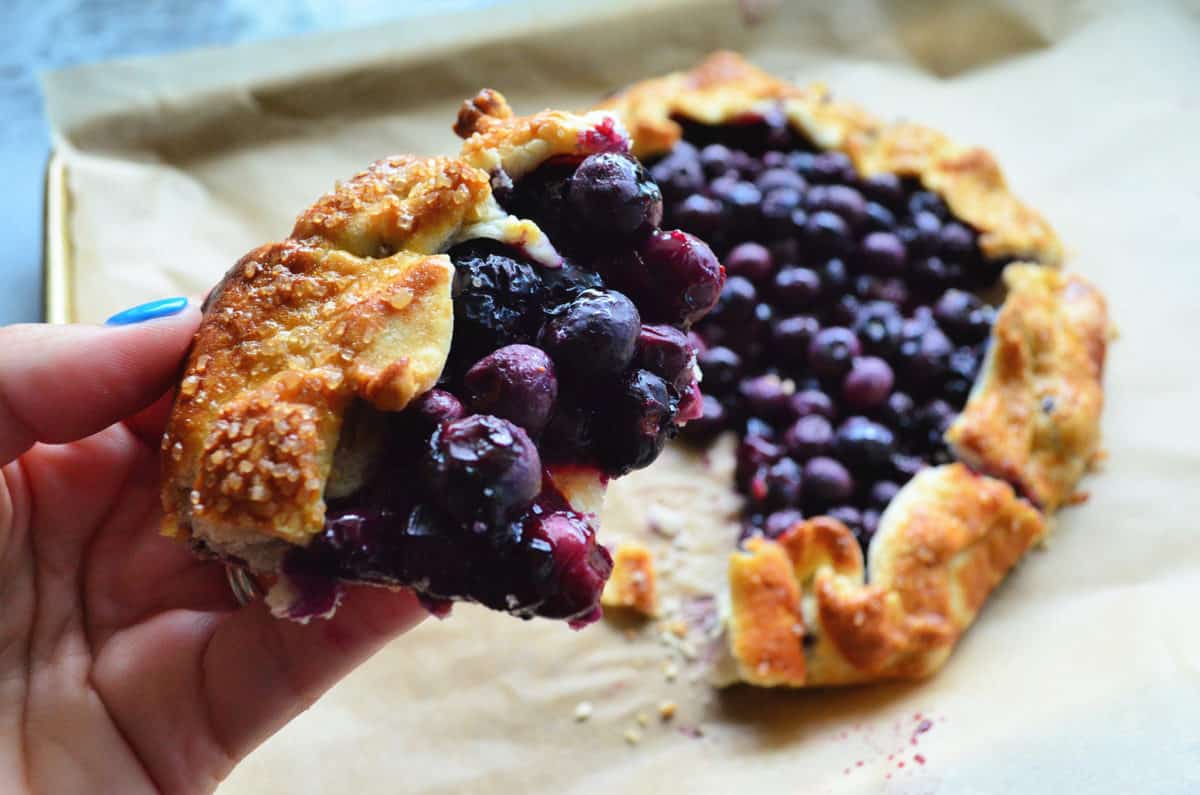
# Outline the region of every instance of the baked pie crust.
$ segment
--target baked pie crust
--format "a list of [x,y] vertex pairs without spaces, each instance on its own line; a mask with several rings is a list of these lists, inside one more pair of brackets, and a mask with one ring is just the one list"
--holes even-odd
[[795,87],[754,67],[735,54],[721,51],[691,70],[637,83],[598,105],[619,115],[630,132],[639,158],[666,154],[683,136],[682,120],[711,125],[734,124],[781,107],[789,125],[821,150],[841,150],[864,177],[882,172],[915,178],[928,190],[939,194],[956,216],[976,229],[981,252],[990,260],[1013,261],[1002,274],[1007,293],[992,329],[989,350],[966,406],[944,437],[961,462],[924,469],[904,486],[882,513],[865,562],[860,545],[846,524],[826,516],[804,519],[776,538],[751,537],[729,559],[725,617],[728,655],[715,674],[719,684],[803,687],[922,677],[939,669],[992,590],[1028,549],[1045,537],[1051,512],[1072,501],[1079,478],[1098,460],[1103,363],[1110,330],[1104,297],[1083,278],[1055,270],[1062,257],[1062,245],[1042,216],[1012,195],[993,157],[983,149],[958,145],[941,133],[916,124],[882,122],[855,105],[834,101],[823,86]]

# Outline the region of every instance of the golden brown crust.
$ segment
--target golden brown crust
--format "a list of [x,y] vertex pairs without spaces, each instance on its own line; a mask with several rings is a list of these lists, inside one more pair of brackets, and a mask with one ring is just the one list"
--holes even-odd
[[730,559],[730,646],[740,679],[761,686],[814,686],[925,676],[938,669],[991,591],[1047,529],[1043,516],[1002,481],[973,473],[960,463],[926,469],[905,486],[884,512],[870,550],[869,577],[864,578],[862,557],[851,531],[827,516],[800,522],[775,541],[753,539]]
[[[483,92],[462,131],[472,133],[459,158],[395,157],[379,161],[320,199],[300,216],[289,239],[251,251],[229,271],[206,303],[205,316],[189,354],[163,441],[164,533],[193,538],[222,553],[242,557],[257,568],[272,568],[280,541],[302,545],[324,526],[324,498],[336,454],[359,479],[367,468],[361,457],[339,451],[342,423],[348,407],[360,403],[378,411],[398,411],[435,384],[448,355],[452,332],[451,264],[443,252],[461,240],[486,237],[521,246],[534,260],[556,265],[559,255],[533,222],[508,216],[493,199],[490,181],[495,169],[519,176],[550,157],[627,148],[628,142],[609,114],[579,116],[548,111],[526,118],[515,118],[500,93]],[[341,471],[332,483],[339,493],[354,487]],[[586,498],[591,490],[580,482],[574,490]]]
[[613,556],[613,570],[601,596],[602,607],[630,609],[647,616],[655,615],[657,608],[657,583],[653,556],[650,550],[640,544],[626,543],[618,547]]
[[1102,376],[1106,347],[1110,332],[1105,300],[1095,288],[1079,276],[1026,265],[1010,265],[1003,274],[1009,293],[992,329],[991,344],[979,378],[967,404],[945,436],[958,456],[978,469],[1010,481],[1048,512],[1070,501],[1079,480],[1098,454],[1100,415],[1103,401]]
[[599,107],[618,113],[632,134],[635,155],[648,157],[668,151],[680,139],[683,128],[674,120],[681,118],[708,124],[723,124],[749,118],[773,107],[781,107],[792,126],[820,148],[845,151],[862,174],[890,172],[919,179],[927,188],[941,194],[954,213],[980,231],[979,244],[987,257],[1032,259],[1047,265],[1057,264],[1062,257],[1061,244],[1045,219],[1012,195],[992,155],[981,148],[959,146],[939,132],[911,123],[884,123],[854,104],[834,102],[824,86],[795,87],[758,69],[733,52],[716,52],[692,70],[640,82],[605,101]]

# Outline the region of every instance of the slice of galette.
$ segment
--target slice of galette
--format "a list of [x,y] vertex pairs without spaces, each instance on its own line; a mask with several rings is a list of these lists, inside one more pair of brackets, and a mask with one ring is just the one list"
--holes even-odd
[[724,281],[723,269],[707,245],[688,233],[661,230],[662,194],[629,150],[630,140],[609,112],[576,115],[550,111],[515,119],[501,95],[487,90],[465,105],[454,128],[466,140],[458,158],[395,157],[377,162],[303,212],[289,238],[254,250],[240,260],[211,294],[183,374],[163,443],[165,533],[188,541],[196,551],[276,578],[267,599],[278,614],[300,620],[333,612],[345,582],[415,588],[435,610],[466,599],[523,617],[544,616],[583,625],[595,619],[612,558],[595,537],[595,516],[607,479],[650,464],[679,426],[700,413],[694,350],[685,330],[714,306]]
[[926,675],[939,668],[996,583],[1047,530],[1047,515],[1071,501],[1079,478],[1098,455],[1102,371],[1109,332],[1105,301],[1086,280],[1058,271],[1060,243],[1043,218],[1012,195],[991,155],[916,124],[881,122],[857,107],[833,101],[822,87],[798,88],[771,77],[733,54],[719,52],[692,70],[636,84],[600,106],[619,114],[664,194],[665,222],[706,238],[730,274],[715,310],[700,323],[703,415],[685,434],[701,445],[726,432],[738,436],[734,486],[744,500],[743,534],[730,561],[727,592],[728,678],[760,685],[808,686]]

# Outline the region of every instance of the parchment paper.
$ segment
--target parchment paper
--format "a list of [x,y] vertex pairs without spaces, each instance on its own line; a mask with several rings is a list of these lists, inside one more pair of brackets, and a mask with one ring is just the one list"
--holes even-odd
[[[244,250],[286,234],[295,214],[338,179],[391,152],[456,152],[450,125],[458,103],[484,85],[501,89],[522,113],[553,105],[582,108],[622,83],[690,64],[716,46],[743,49],[759,64],[800,81],[818,79],[883,115],[908,116],[994,150],[1019,194],[1046,213],[1070,248],[1069,264],[1104,287],[1123,336],[1111,351],[1105,423],[1109,462],[1085,483],[1092,499],[1062,513],[1047,549],[1034,552],[996,592],[943,671],[928,682],[818,692],[714,691],[694,679],[706,649],[702,637],[667,641],[655,622],[607,621],[578,634],[550,622],[523,622],[460,605],[448,621],[430,620],[386,649],[248,759],[221,789],[222,793],[322,793],[1141,792],[1200,792],[1200,505],[1197,365],[1200,342],[1200,22],[1195,4],[896,3],[625,2],[584,9],[570,3],[538,2],[414,25],[60,72],[45,80],[49,109],[69,174],[74,313],[86,322],[155,296],[203,292]],[[604,538],[643,537],[663,551],[674,593],[697,593],[705,564],[720,577],[721,557],[696,550],[729,548],[731,503],[715,474],[674,450],[666,462],[613,488]],[[646,531],[649,513],[657,526],[684,530],[674,540]],[[594,709],[589,721],[575,722],[575,707],[586,700]],[[664,699],[679,705],[671,722],[657,715]]]

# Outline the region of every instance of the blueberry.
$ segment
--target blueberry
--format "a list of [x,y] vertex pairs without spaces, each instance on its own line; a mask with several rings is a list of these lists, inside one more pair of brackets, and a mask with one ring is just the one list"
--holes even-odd
[[[575,236],[570,234],[572,211],[567,201],[568,187],[576,168],[575,164],[565,159],[551,159],[516,182],[503,206],[514,215],[535,221],[540,229],[548,235],[558,248],[569,247]],[[565,253],[575,253],[569,250]]]
[[883,404],[891,391],[894,383],[894,374],[887,362],[878,357],[866,356],[854,360],[852,367],[844,378],[842,386],[842,396],[851,407],[860,410],[870,410]]
[[697,361],[702,373],[705,388],[719,394],[730,390],[736,386],[742,371],[742,359],[737,353],[730,349],[722,346],[716,346],[698,354]]
[[542,434],[540,444],[543,457],[547,462],[591,463],[595,458],[597,422],[595,410],[580,403],[568,395],[560,395],[548,424]]
[[660,224],[662,217],[662,196],[659,188],[649,177],[640,163],[628,155],[612,152],[591,154],[581,162],[569,181],[566,194],[574,227],[582,232],[594,243],[609,245],[642,238]]
[[819,210],[808,215],[804,230],[804,239],[816,252],[830,256],[839,256],[848,252],[852,246],[851,230],[846,221],[839,215],[827,210]]
[[649,371],[659,376],[681,393],[686,389],[693,379],[692,363],[696,354],[688,335],[676,328],[668,325],[644,325],[639,333],[635,353],[635,366]]
[[772,513],[767,516],[763,524],[763,532],[768,538],[777,539],[797,524],[805,520],[802,512],[795,508],[787,508]]
[[415,399],[408,408],[415,416],[419,417],[424,428],[430,433],[444,422],[449,422],[459,419],[464,416],[465,410],[459,399],[449,392],[441,389],[432,389]]
[[850,282],[848,272],[844,262],[836,257],[826,261],[818,270],[826,297],[830,298],[840,294],[846,290]]
[[800,417],[785,433],[783,440],[790,454],[800,460],[806,460],[818,456],[827,456],[832,452],[835,435],[830,421],[824,416],[815,413]]
[[890,232],[871,232],[864,237],[859,245],[858,257],[862,267],[868,272],[887,276],[902,274],[907,263],[907,250],[899,237]]
[[896,219],[891,210],[879,203],[872,201],[865,203],[864,212],[864,228],[869,231],[890,232],[896,227]]
[[699,154],[695,147],[686,141],[680,140],[670,152],[650,168],[650,174],[665,195],[673,199],[681,199],[701,189],[705,181],[704,172],[700,162]]
[[871,301],[861,306],[856,317],[852,328],[866,352],[880,356],[888,357],[895,353],[900,344],[903,321],[899,311],[893,303],[881,301]]
[[882,277],[867,275],[861,275],[855,278],[854,286],[855,294],[864,301],[884,301],[897,305],[905,305],[910,298],[906,281],[898,277]]
[[854,481],[848,470],[837,460],[822,455],[806,461],[802,471],[804,499],[807,505],[817,507],[841,502],[850,498],[854,492]]
[[645,264],[654,291],[646,298],[651,321],[688,325],[701,318],[713,308],[721,292],[725,277],[724,270],[709,247],[699,239],[684,231],[654,231],[640,245],[639,252]]
[[714,143],[704,147],[699,153],[699,160],[705,174],[711,179],[721,176],[733,169],[733,154],[729,148],[721,144]]
[[771,329],[771,348],[780,364],[798,365],[806,360],[808,345],[820,329],[820,325],[815,317],[808,315],[798,315],[782,318],[775,322]]
[[713,183],[710,187],[713,196],[722,202],[736,227],[743,231],[752,231],[759,216],[759,207],[763,199],[762,194],[752,182],[744,181],[735,181],[728,183]]
[[936,326],[925,331],[914,343],[904,343],[901,347],[901,363],[906,378],[915,386],[925,386],[942,377],[946,372],[953,347],[951,342]]
[[769,419],[783,419],[789,411],[790,397],[778,376],[769,374],[759,376],[742,381],[739,385],[738,391],[748,411],[757,416]]
[[904,194],[900,179],[897,175],[885,172],[869,176],[861,181],[861,189],[863,194],[870,199],[886,207],[894,209],[899,207],[903,204]]
[[907,393],[896,391],[889,395],[880,413],[881,419],[887,424],[903,434],[910,433],[916,425],[915,404],[913,400]]
[[623,380],[620,387],[604,412],[605,432],[600,442],[601,460],[609,474],[616,476],[647,466],[657,458],[673,429],[672,423],[675,415],[666,383],[662,378],[646,370],[632,370]]
[[537,449],[524,430],[508,421],[491,415],[472,415],[443,425],[431,436],[425,467],[435,499],[448,511],[462,522],[481,521],[489,525],[496,525],[524,510],[541,490],[541,464]]
[[773,167],[763,171],[756,180],[756,185],[763,194],[767,194],[773,190],[782,188],[791,190],[802,194],[807,187],[807,183],[801,175],[790,169],[778,167]]
[[921,457],[916,455],[896,453],[892,455],[889,461],[889,468],[896,481],[902,484],[907,482],[926,466]]
[[544,617],[571,620],[573,626],[578,627],[599,617],[598,601],[612,569],[612,560],[606,549],[596,542],[594,530],[583,515],[570,511],[559,511],[529,520],[527,524],[523,549],[530,559],[521,569],[537,572],[536,591],[541,600],[536,613]]
[[726,281],[721,291],[716,305],[709,319],[709,325],[718,324],[733,326],[746,323],[753,317],[758,301],[758,293],[753,284],[743,276],[731,276]]
[[902,238],[908,248],[922,254],[932,254],[937,251],[941,226],[941,221],[938,216],[931,212],[922,211],[915,214],[912,219],[912,225]]
[[835,455],[856,470],[872,470],[886,465],[895,449],[895,438],[893,432],[885,426],[864,417],[857,416],[849,418],[841,424],[837,430],[835,444]]
[[728,277],[736,276],[743,277],[754,283],[759,283],[769,278],[774,268],[772,256],[765,246],[754,242],[746,242],[735,246],[725,257],[724,264]]
[[871,540],[877,532],[881,514],[880,511],[873,509],[866,509],[861,512],[861,517],[860,532],[856,533],[865,554],[869,547]]
[[884,509],[894,498],[899,491],[900,487],[897,483],[887,480],[881,480],[876,482],[871,486],[867,499],[869,504],[880,510]]
[[837,297],[836,301],[827,310],[827,320],[829,324],[842,327],[850,327],[855,323],[862,310],[862,302],[853,294],[847,293]]
[[501,246],[488,242],[474,241],[450,250],[450,257],[456,270],[451,292],[454,299],[454,356],[468,365],[498,347],[508,344],[531,341],[544,297],[544,286],[537,269],[506,254]]
[[783,307],[794,310],[807,308],[813,304],[821,294],[822,286],[820,277],[816,271],[802,267],[786,267],[776,273],[772,287],[772,294],[776,302]]
[[813,181],[822,183],[849,182],[856,180],[857,174],[849,157],[842,152],[834,151],[826,151],[818,154],[813,157],[809,171],[806,175]]
[[803,389],[796,392],[791,398],[791,407],[793,416],[800,417],[816,414],[831,420],[835,418],[836,414],[833,402],[827,394],[817,389]]
[[551,355],[560,371],[578,378],[616,374],[624,370],[632,361],[641,324],[637,309],[627,297],[617,291],[588,289],[581,293],[546,322],[540,337],[541,346]]
[[811,188],[805,196],[805,205],[810,214],[820,211],[829,211],[837,214],[852,228],[861,227],[865,220],[865,202],[861,194],[853,188],[846,185],[834,184],[836,185],[818,185]]
[[765,477],[766,468],[783,456],[783,449],[762,435],[747,434],[739,442],[736,455],[735,480],[745,489],[757,477]]
[[671,217],[673,222],[685,231],[699,236],[703,239],[708,239],[716,233],[725,217],[724,206],[716,199],[697,193],[685,198],[672,208]]
[[582,267],[569,259],[564,259],[560,267],[540,269],[540,274],[545,288],[546,306],[554,307],[571,301],[581,292],[588,289],[595,289],[603,287],[603,280],[597,272]]
[[948,219],[950,215],[948,208],[942,199],[935,193],[929,191],[919,190],[912,193],[908,199],[908,211],[915,216],[923,212],[929,212],[941,220]]
[[534,435],[539,434],[549,420],[558,389],[553,364],[545,352],[533,346],[518,344],[503,347],[480,360],[468,370],[464,377],[464,384],[472,410],[477,413],[494,415],[509,420]]
[[938,238],[938,251],[945,257],[952,260],[962,261],[971,259],[977,253],[975,233],[959,222],[951,221],[941,227]]
[[801,466],[792,458],[784,457],[768,467],[765,478],[766,492],[766,504],[773,508],[782,508],[798,505],[802,497],[802,473]]
[[802,195],[799,191],[789,188],[776,188],[765,194],[760,207],[764,231],[768,237],[782,242],[794,245],[794,236],[801,234],[807,220],[807,215],[801,206]]
[[952,339],[961,344],[973,344],[981,341],[987,337],[994,319],[994,311],[970,293],[953,288],[946,291],[938,300],[934,307],[934,316],[938,323]]
[[812,371],[823,378],[840,378],[849,370],[853,359],[861,354],[861,344],[852,331],[842,327],[830,327],[821,330],[813,339],[808,348],[808,363]]

